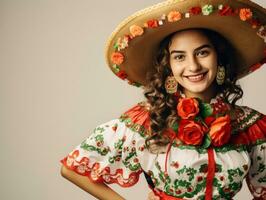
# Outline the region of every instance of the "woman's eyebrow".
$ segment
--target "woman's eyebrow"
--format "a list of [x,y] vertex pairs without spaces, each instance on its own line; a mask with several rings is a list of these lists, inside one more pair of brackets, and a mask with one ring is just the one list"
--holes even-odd
[[[196,48],[194,51],[198,51],[204,48],[212,48],[212,46],[208,44],[203,44],[205,45],[201,45],[201,46]],[[170,54],[177,53],[185,53],[185,51],[176,50],[172,50],[170,53]]]

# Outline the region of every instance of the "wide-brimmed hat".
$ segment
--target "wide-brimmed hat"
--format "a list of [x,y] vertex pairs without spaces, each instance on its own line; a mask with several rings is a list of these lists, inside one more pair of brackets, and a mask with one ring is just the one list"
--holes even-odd
[[266,31],[266,10],[259,5],[248,0],[168,0],[137,12],[130,16],[120,23],[111,35],[106,44],[106,61],[111,70],[120,78],[129,82],[127,83],[137,86],[146,85],[146,74],[153,66],[153,59],[159,47],[160,42],[167,36],[177,31],[194,28],[203,28],[213,30],[219,33],[227,39],[233,46],[236,51],[237,73],[237,78],[241,78],[257,69],[265,63]]

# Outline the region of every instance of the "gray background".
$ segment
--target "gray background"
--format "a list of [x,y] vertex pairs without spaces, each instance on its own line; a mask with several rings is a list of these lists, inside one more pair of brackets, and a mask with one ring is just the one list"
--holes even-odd
[[[109,1],[73,0],[0,0],[0,117],[0,158],[1,162],[0,181],[0,200],[26,200],[63,199],[67,200],[78,199],[95,199],[60,176],[60,160],[78,144],[89,135],[95,126],[117,117],[127,109],[142,99],[142,92],[139,88],[130,87],[111,73],[104,61],[104,45],[107,38],[116,25],[125,17],[142,8],[158,2],[160,0],[117,0]],[[265,98],[266,71],[265,67],[241,81],[245,94],[241,104],[248,105],[266,114]],[[129,200],[138,199],[146,199],[148,188],[142,177],[140,182],[132,188],[123,189],[115,185],[111,186]],[[245,185],[236,199],[251,199]],[[266,7],[265,0],[255,0]]]

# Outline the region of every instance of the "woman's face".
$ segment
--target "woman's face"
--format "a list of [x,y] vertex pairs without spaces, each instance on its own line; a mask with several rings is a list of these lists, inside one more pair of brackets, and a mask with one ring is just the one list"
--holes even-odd
[[209,94],[212,90],[212,84],[216,76],[217,70],[217,54],[213,46],[205,35],[201,32],[197,30],[187,30],[185,31],[179,32],[173,35],[169,48],[170,56],[170,65],[174,76],[177,81],[183,88],[183,92],[188,96],[201,96],[205,94]]

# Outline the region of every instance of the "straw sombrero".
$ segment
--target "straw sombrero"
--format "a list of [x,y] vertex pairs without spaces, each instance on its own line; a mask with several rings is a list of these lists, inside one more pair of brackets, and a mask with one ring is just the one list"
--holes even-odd
[[146,74],[152,66],[152,59],[162,39],[174,32],[185,29],[194,28],[205,28],[213,30],[219,33],[229,40],[236,50],[237,60],[237,78],[241,78],[257,69],[265,63],[266,31],[266,9],[248,0],[168,0],[137,12],[130,16],[120,23],[111,35],[106,45],[106,61],[111,70],[120,78],[128,81],[129,84],[139,86],[146,84]]

